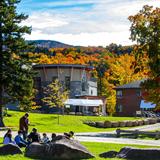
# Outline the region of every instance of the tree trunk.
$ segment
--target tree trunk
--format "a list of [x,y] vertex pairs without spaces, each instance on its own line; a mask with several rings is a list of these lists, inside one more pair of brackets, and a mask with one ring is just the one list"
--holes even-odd
[[0,21],[0,127],[4,127],[3,118],[3,66],[2,62],[3,56],[3,47],[2,32],[2,24]]
[[3,94],[2,85],[0,85],[0,127],[4,127],[5,126],[3,120]]

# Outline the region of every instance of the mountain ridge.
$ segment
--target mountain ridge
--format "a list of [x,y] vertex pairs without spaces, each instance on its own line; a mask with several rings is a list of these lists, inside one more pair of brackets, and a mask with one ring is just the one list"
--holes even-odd
[[34,43],[36,47],[45,48],[49,49],[50,48],[66,48],[75,47],[75,46],[63,43],[58,41],[52,40],[29,40],[26,42],[33,43]]

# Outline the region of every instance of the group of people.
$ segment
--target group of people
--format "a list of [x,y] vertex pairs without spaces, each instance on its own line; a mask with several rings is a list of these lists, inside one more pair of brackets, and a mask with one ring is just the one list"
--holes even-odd
[[[29,122],[29,118],[28,120],[29,114],[27,113],[22,117],[20,118],[19,125],[19,130],[13,141],[12,135],[12,131],[10,128],[4,136],[3,143],[4,144],[10,144],[8,143],[16,144],[20,147],[26,147],[32,143],[35,142],[42,143],[46,143],[53,142],[61,136],[58,136],[54,133],[52,133],[51,138],[50,140],[46,133],[43,133],[42,139],[41,137],[39,133],[38,133],[36,128],[33,128],[30,134],[28,134]],[[73,130],[68,133],[64,133],[64,135],[63,136],[68,139],[73,138],[74,134]]]

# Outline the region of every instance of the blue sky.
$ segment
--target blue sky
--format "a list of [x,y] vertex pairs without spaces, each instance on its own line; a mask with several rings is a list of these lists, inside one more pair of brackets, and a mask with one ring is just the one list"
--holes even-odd
[[133,44],[129,39],[130,31],[129,33],[130,23],[127,18],[129,15],[133,15],[137,13],[145,4],[152,5],[155,7],[160,7],[160,0],[21,0],[21,2],[18,6],[18,11],[25,13],[29,15],[29,17],[23,24],[30,26],[32,26],[32,34],[24,36],[27,39],[46,39],[55,40],[74,45],[93,46],[105,46],[111,43],[115,43],[124,45]]

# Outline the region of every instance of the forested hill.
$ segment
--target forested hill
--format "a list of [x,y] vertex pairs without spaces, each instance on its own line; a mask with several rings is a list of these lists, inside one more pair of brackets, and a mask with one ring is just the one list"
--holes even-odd
[[36,47],[45,48],[49,49],[50,48],[67,48],[74,47],[72,45],[64,44],[64,43],[52,40],[30,40],[27,42],[33,42],[34,43]]
[[70,50],[71,47],[73,49],[77,52],[83,52],[89,55],[91,55],[97,53],[101,54],[106,52],[115,54],[119,55],[127,53],[130,54],[132,52],[133,48],[133,46],[125,46],[119,45],[112,43],[109,45],[105,47],[99,46],[98,47],[94,46],[90,46],[86,47],[82,46],[75,46],[56,41],[52,40],[31,40],[27,41],[30,43],[34,43],[36,48],[35,47],[35,52],[40,53],[49,53],[49,49],[53,48],[58,49],[58,48],[68,49]]

